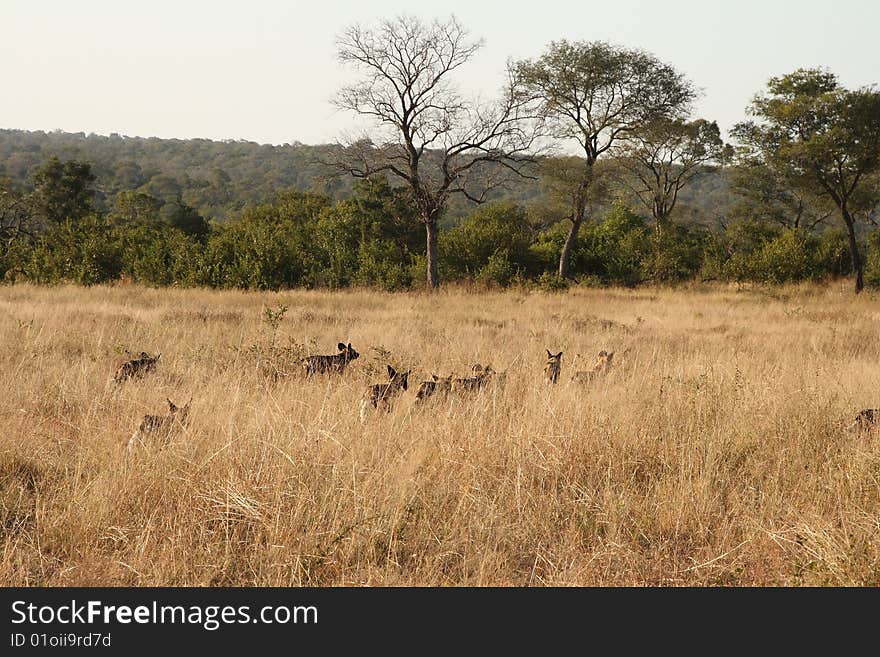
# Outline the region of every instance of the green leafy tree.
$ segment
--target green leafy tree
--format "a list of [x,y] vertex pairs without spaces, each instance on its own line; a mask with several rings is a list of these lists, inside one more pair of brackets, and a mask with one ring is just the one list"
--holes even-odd
[[757,96],[752,102],[748,112],[756,119],[738,124],[732,133],[743,145],[743,158],[747,161],[758,161],[773,169],[790,187],[828,198],[834,204],[847,231],[856,293],[864,288],[864,269],[856,232],[857,205],[866,201],[860,197],[860,189],[874,172],[880,170],[880,93],[871,88],[849,90],[842,88],[834,74],[818,69],[799,69],[794,72],[768,81],[768,94]]
[[118,224],[141,223],[155,222],[159,220],[159,214],[164,204],[162,200],[148,193],[128,190],[117,194],[111,214],[111,218]]
[[675,118],[685,114],[696,95],[693,85],[673,68],[647,53],[600,42],[575,42],[559,41],[551,43],[544,55],[537,59],[521,61],[516,66],[517,75],[526,96],[536,99],[551,134],[559,140],[576,143],[584,164],[580,175],[573,187],[569,231],[559,257],[559,276],[567,276],[571,256],[585,215],[590,189],[594,182],[594,165],[623,139],[631,137],[637,129],[660,118]]
[[701,119],[689,122],[676,118],[660,117],[643,125],[621,144],[617,161],[625,173],[623,180],[639,201],[652,213],[659,236],[670,221],[670,217],[677,204],[681,190],[699,176],[704,174],[714,166],[721,164],[727,153],[717,123]]
[[34,170],[31,176],[34,189],[32,197],[35,211],[50,224],[55,224],[70,220],[75,221],[91,213],[95,208],[95,194],[94,183],[96,179],[89,163],[73,160],[62,162],[53,155],[45,163]]

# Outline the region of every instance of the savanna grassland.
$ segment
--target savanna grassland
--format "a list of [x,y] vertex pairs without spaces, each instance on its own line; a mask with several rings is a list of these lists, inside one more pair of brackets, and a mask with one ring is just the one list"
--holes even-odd
[[[875,294],[851,295],[849,283],[823,286],[744,290],[725,288],[481,292],[447,289],[436,295],[363,291],[267,293],[113,287],[0,286],[0,584],[25,585],[880,585],[880,434],[852,435],[842,429],[861,408],[880,406],[880,298]],[[506,381],[469,396],[435,399],[421,408],[414,403],[417,384],[435,374],[464,376],[476,361],[506,373]],[[165,397],[193,407],[167,447],[153,442],[128,456],[125,444],[145,414],[166,412]],[[368,383],[381,381],[386,362],[413,370],[409,388],[388,414],[359,419],[358,403]],[[351,342],[361,355],[341,377],[305,380],[296,362],[305,353],[334,353],[337,341]],[[157,371],[117,386],[111,376],[126,352],[162,352]],[[615,350],[612,372],[586,386],[570,382],[574,370],[587,368],[600,349]],[[560,384],[551,388],[540,379],[547,349],[564,352]]]

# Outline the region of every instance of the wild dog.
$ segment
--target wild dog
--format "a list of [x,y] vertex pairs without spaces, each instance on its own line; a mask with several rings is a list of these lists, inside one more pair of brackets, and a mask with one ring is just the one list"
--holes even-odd
[[846,427],[847,431],[851,433],[867,433],[880,426],[880,409],[866,409],[859,412],[852,423]]
[[489,364],[484,367],[478,363],[472,367],[472,376],[465,378],[453,378],[451,384],[451,392],[462,392],[478,390],[486,386],[496,373]]
[[544,376],[546,381],[551,384],[556,384],[560,375],[561,369],[561,359],[564,352],[560,352],[556,354],[551,353],[549,349],[547,349],[547,360],[544,367]]
[[118,384],[130,379],[139,377],[155,368],[161,356],[161,353],[154,357],[150,357],[146,352],[141,352],[139,357],[122,363],[117,367],[114,377],[114,381]]
[[374,384],[368,387],[363,396],[361,402],[360,415],[362,422],[365,418],[370,405],[376,410],[389,411],[394,399],[408,388],[408,378],[410,371],[399,373],[390,365],[386,365],[389,378],[389,382]]
[[423,402],[435,394],[446,394],[450,392],[453,378],[452,375],[442,378],[432,373],[432,380],[421,382],[416,394],[416,398],[418,402]]
[[589,370],[581,371],[577,371],[572,378],[572,381],[583,383],[587,383],[607,374],[610,370],[615,352],[610,352],[603,350],[599,352],[593,367]]
[[351,343],[345,344],[340,342],[337,346],[340,353],[333,355],[320,355],[310,356],[302,359],[302,364],[306,375],[323,374],[342,374],[349,363],[358,358],[360,354],[352,347]]
[[166,399],[170,411],[168,415],[145,415],[138,428],[132,435],[128,442],[127,452],[131,453],[135,448],[144,446],[148,437],[160,439],[166,442],[176,428],[186,421],[192,400],[182,407],[178,407],[170,399]]

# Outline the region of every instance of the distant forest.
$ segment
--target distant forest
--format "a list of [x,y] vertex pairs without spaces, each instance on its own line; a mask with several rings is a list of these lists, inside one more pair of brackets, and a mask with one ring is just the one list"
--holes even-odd
[[[329,145],[286,144],[278,146],[247,141],[194,139],[164,139],[78,133],[31,131],[0,129],[0,178],[7,177],[24,192],[32,191],[31,173],[53,155],[62,161],[76,160],[89,163],[95,176],[96,206],[101,212],[110,210],[119,192],[143,192],[163,201],[165,214],[171,212],[179,200],[210,221],[220,223],[239,217],[245,208],[270,201],[278,192],[294,190],[325,195],[336,201],[351,197],[353,182],[351,176],[331,176],[321,162],[331,149]],[[717,227],[735,200],[723,169],[716,169],[694,179],[680,194],[678,217],[682,223]],[[534,207],[535,211],[553,214],[541,178],[520,178],[506,188],[495,191],[489,200]],[[464,197],[452,197],[443,223],[447,228],[455,225],[477,206]],[[596,211],[607,209],[607,204],[600,204]]]

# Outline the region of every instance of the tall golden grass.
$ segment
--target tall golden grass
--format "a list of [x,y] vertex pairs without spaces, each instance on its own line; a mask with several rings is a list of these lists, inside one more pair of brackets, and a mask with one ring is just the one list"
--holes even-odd
[[[557,295],[516,291],[394,295],[368,291],[253,293],[224,291],[12,286],[0,288],[0,584],[22,585],[880,585],[880,435],[848,435],[842,428],[861,408],[880,406],[880,298],[853,294],[842,285],[777,289],[579,290]],[[414,403],[416,385],[432,373],[465,375],[476,361],[507,373],[506,382],[469,397]],[[190,419],[165,448],[154,444],[127,457],[125,443],[145,414],[165,412],[165,397],[184,404],[192,395]],[[385,363],[413,369],[410,388],[390,412],[359,421],[358,404],[367,383],[381,381]],[[305,380],[292,366],[299,353],[333,353],[343,339],[362,353],[342,377]],[[125,351],[163,352],[157,372],[117,386],[111,375]],[[600,348],[616,351],[612,373],[586,386],[569,381],[575,369],[588,369]],[[541,376],[547,349],[564,352],[560,384],[548,387]],[[274,335],[264,311],[289,306]]]

